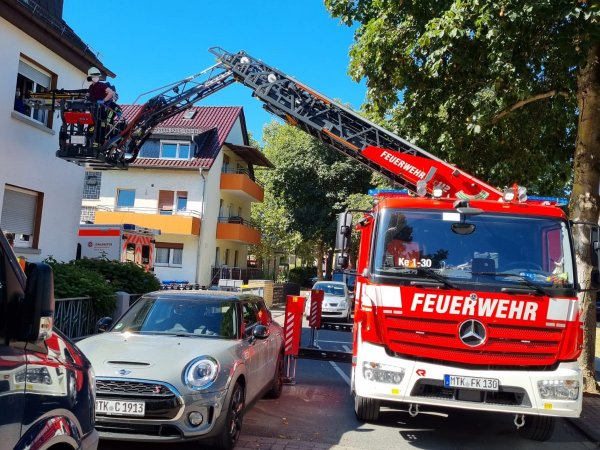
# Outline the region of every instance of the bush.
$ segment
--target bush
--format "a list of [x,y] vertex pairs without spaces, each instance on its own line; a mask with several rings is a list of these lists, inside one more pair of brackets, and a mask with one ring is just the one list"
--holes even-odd
[[313,266],[311,267],[295,267],[290,269],[288,278],[289,282],[296,283],[303,287],[311,287],[312,285],[310,279],[317,276],[317,268]]
[[116,261],[89,259],[75,260],[68,263],[59,262],[49,257],[45,262],[51,265],[54,273],[54,292],[56,298],[67,298],[89,296],[95,299],[95,309],[100,314],[111,314],[115,307],[115,292],[122,291],[134,294],[141,294],[160,289],[160,282],[153,274],[145,272],[144,269],[132,263],[124,263]]

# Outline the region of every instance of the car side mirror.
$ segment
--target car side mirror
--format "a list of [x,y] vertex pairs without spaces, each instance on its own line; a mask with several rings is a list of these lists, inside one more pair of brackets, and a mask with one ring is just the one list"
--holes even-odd
[[53,319],[55,302],[54,295],[53,273],[51,267],[44,263],[32,263],[27,265],[26,270],[27,281],[26,286],[25,298],[19,303],[17,317],[13,320],[20,325],[16,337],[21,340],[31,342],[48,339],[52,334]]
[[112,317],[102,317],[97,323],[97,332],[99,333],[103,333],[109,330],[113,323],[113,321]]
[[269,337],[270,333],[269,328],[264,325],[260,324],[256,324],[252,332],[252,336],[257,339],[264,339],[268,337]]

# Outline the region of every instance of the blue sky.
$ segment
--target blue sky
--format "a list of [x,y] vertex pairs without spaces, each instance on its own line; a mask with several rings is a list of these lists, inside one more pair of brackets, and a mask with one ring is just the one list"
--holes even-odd
[[[208,47],[219,46],[230,52],[242,50],[304,83],[328,97],[339,100],[358,110],[364,101],[366,84],[353,82],[347,74],[349,59],[348,53],[353,40],[354,30],[342,25],[330,17],[321,0],[280,0],[272,2],[249,0],[169,0],[105,0],[101,2],[86,2],[79,0],[65,0],[63,18],[67,23],[100,57],[104,64],[118,76],[113,81],[117,88],[120,103],[132,103],[140,94],[184,78],[214,64],[214,56],[208,51]],[[251,91],[242,85],[234,84],[203,101],[198,105],[243,106],[249,131],[257,140],[262,141],[262,126],[277,118],[262,110],[261,102],[251,97]]]

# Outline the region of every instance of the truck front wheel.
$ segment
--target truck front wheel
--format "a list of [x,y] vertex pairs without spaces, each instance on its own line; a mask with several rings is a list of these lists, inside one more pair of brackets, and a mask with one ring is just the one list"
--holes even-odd
[[376,422],[378,418],[380,409],[380,401],[376,399],[368,398],[359,396],[355,394],[355,413],[357,417],[360,421],[367,422]]
[[554,431],[555,425],[555,417],[545,416],[525,416],[525,424],[520,430],[521,435],[526,438],[537,441],[546,441],[550,439]]

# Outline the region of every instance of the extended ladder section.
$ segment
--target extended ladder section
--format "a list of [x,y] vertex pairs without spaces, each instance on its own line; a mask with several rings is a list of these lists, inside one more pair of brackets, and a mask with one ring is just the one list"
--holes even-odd
[[216,55],[219,63],[232,72],[236,80],[252,90],[254,96],[262,101],[266,110],[310,134],[330,146],[356,160],[370,169],[385,176],[395,183],[415,193],[422,189],[431,194],[435,188],[441,189],[444,196],[463,198],[502,198],[501,191],[469,175],[409,142],[375,124],[354,111],[330,99],[289,76],[242,51],[234,54],[214,46],[210,51]]
[[[478,198],[501,199],[502,192],[471,176],[368,120],[356,112],[330,99],[289,76],[242,51],[231,54],[216,46],[209,50],[217,57],[217,64],[197,74],[169,86],[142,105],[128,123],[115,126],[99,137],[69,139],[78,130],[83,134],[81,123],[85,121],[81,115],[71,115],[80,122],[69,128],[68,118],[63,117],[61,144],[57,156],[79,164],[124,167],[135,161],[141,147],[156,126],[165,120],[189,108],[196,103],[236,81],[250,88],[254,96],[262,101],[266,110],[308,133],[321,141],[412,192],[428,195],[441,190],[443,196],[462,198]],[[73,102],[63,100],[61,109],[73,109]],[[78,102],[77,107],[85,106]]]

